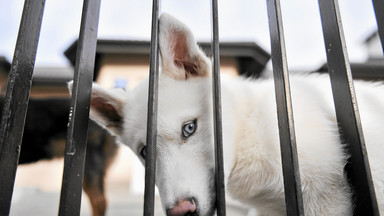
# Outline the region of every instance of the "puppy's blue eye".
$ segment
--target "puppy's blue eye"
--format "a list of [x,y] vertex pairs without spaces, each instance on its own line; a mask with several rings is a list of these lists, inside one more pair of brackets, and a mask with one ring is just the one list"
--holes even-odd
[[195,132],[197,127],[197,123],[196,120],[191,120],[193,121],[189,121],[183,124],[182,130],[183,136],[184,138],[188,138],[190,136]]

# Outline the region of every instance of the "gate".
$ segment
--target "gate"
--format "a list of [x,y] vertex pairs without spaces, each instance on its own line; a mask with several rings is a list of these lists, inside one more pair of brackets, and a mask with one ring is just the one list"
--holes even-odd
[[[351,156],[347,169],[347,175],[356,194],[356,207],[354,215],[379,215],[378,207],[372,181],[354,90],[337,0],[319,0],[320,11],[324,37],[338,123],[344,133],[343,138],[351,144],[347,147]],[[25,0],[24,8],[9,78],[1,122],[0,133],[0,215],[8,215],[10,208],[25,119],[29,98],[31,83],[45,0]],[[80,33],[77,54],[64,165],[64,170],[59,211],[59,215],[79,215],[81,199],[83,175],[88,123],[91,88],[93,76],[100,5],[100,0],[84,0]],[[267,0],[273,66],[280,135],[287,215],[304,215],[293,118],[281,12],[279,0]],[[159,67],[158,32],[159,0],[153,0],[149,92],[148,98],[147,151],[145,190],[144,215],[154,215],[155,162],[156,152],[157,110]],[[213,67],[214,132],[216,177],[217,211],[218,215],[226,215],[224,183],[221,114],[218,20],[217,0],[212,0],[212,45]],[[384,37],[384,1],[373,0],[380,38],[383,43]]]

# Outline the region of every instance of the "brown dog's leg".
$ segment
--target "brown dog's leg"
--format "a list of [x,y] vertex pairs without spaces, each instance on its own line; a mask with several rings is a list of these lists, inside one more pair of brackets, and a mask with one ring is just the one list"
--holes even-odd
[[117,150],[117,145],[115,141],[115,138],[93,122],[91,120],[89,123],[88,140],[84,175],[84,179],[83,188],[85,192],[88,196],[92,207],[92,216],[104,216],[106,211],[107,205],[107,201],[104,188],[105,186],[105,176],[108,169],[116,154]]
[[96,176],[90,180],[89,181],[86,177],[84,180],[83,188],[85,192],[88,196],[91,204],[92,210],[92,215],[95,216],[104,216],[106,211],[107,203],[106,197],[104,193],[104,176]]

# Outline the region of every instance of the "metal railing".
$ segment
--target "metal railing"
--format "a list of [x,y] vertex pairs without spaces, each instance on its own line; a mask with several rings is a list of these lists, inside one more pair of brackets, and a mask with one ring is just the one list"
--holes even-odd
[[76,60],[72,93],[71,106],[64,159],[64,168],[61,193],[60,199],[59,214],[63,216],[68,215],[79,215],[80,210],[84,168],[85,164],[85,155],[88,131],[89,108],[90,106],[92,85],[95,60],[97,37],[100,6],[100,0],[84,0],[79,39],[79,43],[77,50]]
[[152,27],[150,59],[150,66],[149,85],[148,96],[147,131],[147,137],[146,141],[147,147],[147,153],[145,165],[145,189],[144,194],[145,198],[144,203],[144,215],[154,215],[155,195],[155,182],[156,160],[157,119],[158,92],[159,70],[159,36],[158,38],[159,30],[159,18],[160,4],[159,0],[154,0],[152,8]]
[[356,215],[379,215],[379,212],[369,166],[364,137],[361,125],[359,112],[355,95],[352,76],[348,58],[347,52],[338,4],[337,0],[319,0],[320,11],[323,29],[324,39],[329,69],[336,112],[337,120],[339,124],[339,128],[343,131],[342,138],[348,143],[347,150],[350,155],[348,163],[346,166],[347,175],[350,181],[350,184],[355,192],[356,207],[354,211]]
[[4,100],[3,110],[0,128],[0,189],[0,215],[8,215],[10,208],[18,161],[20,153],[23,132],[30,92],[31,82],[36,55],[37,48],[45,2],[45,0],[26,0],[24,5],[23,12],[13,59],[9,75],[5,99]]
[[[356,207],[354,215],[379,215],[378,208],[367,156],[354,90],[337,0],[319,0],[322,25],[338,123],[343,133],[343,139],[348,140],[348,149],[351,156],[346,171],[352,186],[356,193]],[[31,83],[45,0],[25,0],[24,8],[9,78],[1,122],[0,133],[0,215],[9,215],[10,208],[26,113]],[[88,123],[91,88],[94,68],[100,0],[84,0],[83,10],[75,70],[69,125],[68,130],[63,179],[59,211],[59,215],[80,215],[80,207]],[[278,113],[287,215],[304,215],[304,210],[300,181],[300,175],[297,154],[286,56],[280,4],[279,0],[267,0],[276,98]],[[144,215],[154,215],[154,196],[156,159],[157,108],[159,69],[158,24],[160,1],[153,0],[150,71],[148,103],[147,158],[146,165]],[[212,0],[212,36],[214,121],[217,209],[218,215],[226,215],[224,183],[222,137],[219,59],[218,6],[217,0]],[[377,0],[373,0],[381,41],[384,37],[384,2]]]
[[296,143],[292,106],[289,83],[288,68],[285,50],[285,45],[283,33],[282,18],[279,0],[267,0],[267,4],[271,43],[271,53],[275,86],[275,90],[278,116],[279,132],[284,181],[285,198],[287,215],[304,215],[303,201],[301,189],[300,176]]

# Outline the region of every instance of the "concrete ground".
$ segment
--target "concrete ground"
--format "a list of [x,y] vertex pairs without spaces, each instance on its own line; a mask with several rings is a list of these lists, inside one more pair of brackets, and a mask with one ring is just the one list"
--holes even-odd
[[[10,215],[13,216],[48,216],[57,215],[60,196],[62,172],[63,168],[63,159],[53,159],[55,160],[43,161],[26,165],[22,165],[18,168]],[[116,160],[109,171],[107,178],[106,193],[107,191],[108,204],[107,215],[114,216],[143,215],[143,207],[144,172],[141,165],[124,146],[120,150]],[[247,210],[229,201],[227,205],[227,215],[234,216],[247,215]],[[87,196],[83,194],[81,209],[81,215],[91,215],[91,210]],[[159,197],[157,197],[155,207],[155,215],[164,215],[161,206]]]

